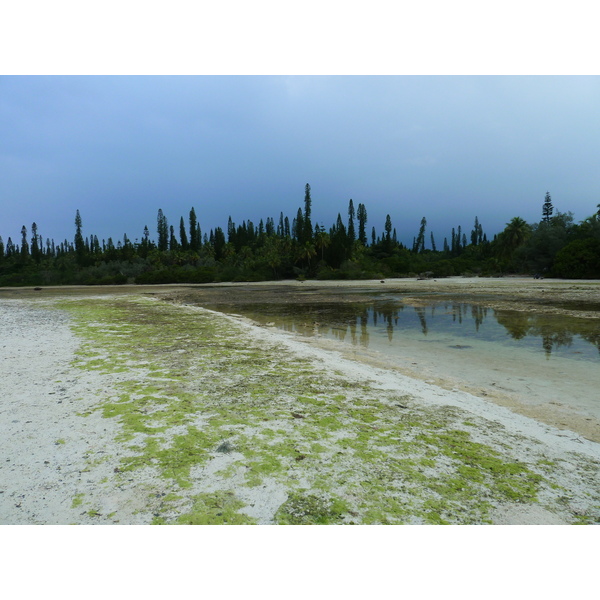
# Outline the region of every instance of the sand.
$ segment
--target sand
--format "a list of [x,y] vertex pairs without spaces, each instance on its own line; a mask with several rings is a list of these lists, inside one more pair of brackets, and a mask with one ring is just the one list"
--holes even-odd
[[[64,297],[77,297],[82,293],[72,289],[46,296],[14,291],[0,298],[0,380],[2,384],[2,402],[0,406],[0,431],[3,441],[0,457],[0,524],[89,524],[96,523],[149,524],[156,509],[148,499],[159,477],[149,469],[133,471],[110,490],[105,483],[118,468],[126,448],[118,440],[119,420],[103,418],[99,410],[81,417],[111,395],[118,384],[132,374],[120,373],[109,375],[74,368],[73,359],[82,341],[73,330],[69,312],[55,309],[55,302]],[[492,511],[493,524],[565,524],[575,522],[576,516],[598,513],[600,445],[571,429],[556,427],[454,386],[431,383],[344,353],[330,345],[319,345],[270,328],[260,327],[241,317],[230,317],[214,313],[214,319],[229,319],[266,347],[277,345],[323,369],[342,375],[347,381],[369,386],[374,394],[408,396],[425,408],[455,407],[473,419],[480,419],[493,425],[480,433],[480,441],[498,448],[510,446],[510,451],[522,461],[533,463],[541,458],[555,462],[554,482],[569,491],[563,504],[556,502],[560,492],[538,504],[526,505],[505,503]],[[272,523],[275,512],[286,499],[285,489],[270,480],[260,489],[240,489],[240,497],[248,506],[246,513],[261,524]],[[236,456],[219,453],[209,467],[196,473],[195,491],[217,489],[213,475]],[[79,506],[78,498],[94,498],[93,508]],[[140,293],[140,289],[118,290],[118,294]],[[200,308],[178,307],[183,311],[207,312]],[[101,290],[84,290],[87,297]],[[98,463],[90,469],[90,460],[96,458]],[[155,293],[158,286],[144,289]],[[592,294],[599,288],[591,284]]]

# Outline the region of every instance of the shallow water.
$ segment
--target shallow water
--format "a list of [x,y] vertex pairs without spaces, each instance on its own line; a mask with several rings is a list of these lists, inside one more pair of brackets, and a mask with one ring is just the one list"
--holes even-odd
[[279,304],[275,303],[263,304],[218,306],[219,310],[241,314],[264,325],[269,324],[284,330],[305,335],[318,335],[366,347],[372,346],[393,348],[410,340],[440,344],[454,350],[469,350],[482,343],[498,345],[538,353],[548,360],[558,357],[600,363],[600,321],[553,314],[538,314],[515,311],[491,309],[477,304],[452,301],[432,301],[424,306],[413,306],[391,298],[357,303]]
[[337,349],[354,358],[397,369],[425,380],[446,381],[446,385],[459,387],[504,403],[526,407],[526,414],[549,418],[551,423],[572,427],[594,438],[600,436],[596,431],[600,416],[600,320],[550,314],[493,309],[479,304],[435,297],[424,297],[412,304],[393,294],[378,294],[353,302],[319,302],[304,304],[281,302],[203,306],[224,312],[244,315],[258,323],[316,339],[334,341]]

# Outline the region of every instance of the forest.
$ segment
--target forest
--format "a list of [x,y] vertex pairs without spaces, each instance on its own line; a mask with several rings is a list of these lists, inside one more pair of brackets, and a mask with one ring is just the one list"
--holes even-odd
[[600,203],[596,213],[575,224],[572,213],[555,212],[549,192],[541,205],[541,220],[531,224],[518,217],[512,218],[501,232],[488,239],[476,215],[471,231],[462,231],[460,226],[453,228],[440,243],[431,232],[427,236],[427,221],[424,216],[410,248],[400,243],[390,215],[386,216],[382,232],[372,226],[369,231],[367,208],[350,200],[343,218],[340,212],[329,230],[312,222],[311,187],[306,183],[304,202],[292,219],[280,212],[278,220],[268,217],[257,224],[247,220],[238,225],[229,217],[226,229],[219,227],[203,232],[194,208],[175,225],[170,224],[162,209],[158,211],[154,238],[146,224],[140,241],[133,242],[126,234],[116,242],[111,238],[100,241],[96,235],[83,236],[83,221],[78,209],[75,216],[73,240],[58,243],[39,234],[37,223],[22,227],[17,243],[8,237],[6,243],[0,236],[0,286],[85,285],[232,282],[292,279],[382,279],[392,277],[498,276],[516,274],[544,277],[600,279]]

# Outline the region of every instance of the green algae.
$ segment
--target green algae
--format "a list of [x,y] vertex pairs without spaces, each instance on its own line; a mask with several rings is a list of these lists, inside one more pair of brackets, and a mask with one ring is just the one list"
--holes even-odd
[[310,492],[306,490],[291,493],[286,501],[280,507],[275,515],[275,519],[278,524],[305,525],[308,524],[319,524],[323,525],[340,523],[349,510],[347,503],[336,497],[322,497]]
[[[341,374],[327,373],[275,345],[267,346],[251,339],[246,331],[223,317],[136,297],[76,299],[62,303],[75,317],[75,330],[82,340],[74,365],[108,375],[121,374],[93,410],[119,424],[118,440],[124,447],[117,471],[132,474],[141,469],[151,469],[173,489],[154,514],[154,523],[238,524],[255,522],[243,512],[244,504],[230,487],[235,476],[237,486],[257,488],[268,478],[286,489],[289,497],[272,518],[277,523],[486,523],[495,502],[536,502],[540,488],[550,484],[539,471],[548,471],[548,465],[527,465],[474,439],[463,427],[475,428],[479,425],[455,408],[428,410],[417,406],[411,397],[374,392],[367,383],[348,382]],[[219,491],[200,494],[203,470],[224,453],[231,462],[213,474],[212,485],[222,486]],[[229,451],[221,449],[226,440]]]
[[[190,511],[179,516],[175,521],[177,524],[194,525],[211,525],[228,524],[233,525],[254,524],[256,520],[238,511],[246,506],[243,502],[236,498],[234,492],[230,491],[220,492],[198,494],[192,497],[193,503]],[[159,517],[154,519],[153,524],[168,524],[164,518]]]
[[77,507],[82,505],[83,503],[84,494],[83,493],[79,493],[74,497],[72,501],[71,508],[77,508]]

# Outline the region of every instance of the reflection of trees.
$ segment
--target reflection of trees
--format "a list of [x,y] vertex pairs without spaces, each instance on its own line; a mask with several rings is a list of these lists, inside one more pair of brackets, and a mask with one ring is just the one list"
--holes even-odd
[[[258,306],[253,306],[251,316],[262,323],[274,322],[276,326],[286,331],[307,334],[319,334],[344,342],[348,337],[353,345],[359,344],[365,347],[369,346],[370,326],[384,325],[388,340],[392,343],[395,328],[406,326],[406,319],[402,320],[402,313],[407,306],[397,301],[377,301],[368,303],[337,303],[294,306],[288,305],[282,306],[266,305],[257,311]],[[513,339],[520,340],[528,336],[539,337],[547,358],[558,348],[572,346],[576,336],[593,345],[600,351],[600,321],[580,318],[517,311],[495,310],[491,314]],[[488,314],[488,309],[481,305],[451,301],[438,302],[423,306],[411,306],[419,321],[422,334],[427,335],[436,318],[447,324],[449,316],[456,323],[466,325],[472,321],[478,333]],[[229,312],[241,313],[246,312],[241,306],[230,306]]]
[[483,322],[487,314],[487,307],[479,305],[473,304],[471,307],[471,314],[475,322],[476,331],[478,332],[480,326]]
[[[481,325],[485,319],[488,311],[487,307],[475,304],[465,303],[453,302],[444,304],[443,306],[445,314],[448,314],[452,315],[452,321],[462,324],[464,319],[468,317],[469,311],[474,322],[476,331],[478,332]],[[431,314],[432,318],[434,315],[434,307],[432,307]]]
[[497,322],[505,328],[512,338],[518,340],[524,338],[528,333],[531,326],[530,321],[530,317],[527,313],[515,312],[515,313],[503,311],[493,311]]
[[391,314],[387,314],[385,318],[387,322],[386,330],[388,335],[388,340],[391,342],[393,338],[393,334],[394,326],[392,316]]
[[[600,332],[593,322],[585,319],[567,318],[551,315],[540,315],[514,311],[494,311],[497,322],[503,326],[514,339],[521,339],[528,335],[541,338],[543,348],[547,357],[551,355],[552,351],[562,347],[571,347],[574,341],[574,337],[578,335],[584,340],[594,345],[600,350]],[[588,330],[592,327],[593,331]]]
[[531,330],[531,335],[542,337],[542,343],[546,356],[550,357],[552,350],[565,346],[570,347],[573,342],[573,332],[569,329],[565,327],[558,327],[558,323],[548,324],[543,317],[533,316],[533,323]]
[[[453,322],[457,322],[457,319],[459,324],[462,324],[462,319],[463,315],[462,304],[454,303],[453,303],[449,308],[453,317]],[[448,305],[446,305],[446,309],[448,310]]]
[[425,308],[423,307],[414,307],[420,322],[423,335],[427,335],[428,329],[425,314]]
[[368,347],[369,340],[368,325],[368,313],[366,309],[363,314],[361,314],[359,318],[360,320],[360,332],[361,330],[360,338],[360,342],[364,347]]
[[[581,337],[588,342],[593,345],[597,347],[597,348],[600,353],[600,330],[598,327],[596,331],[590,332],[580,333]],[[600,321],[599,326],[600,328]]]

